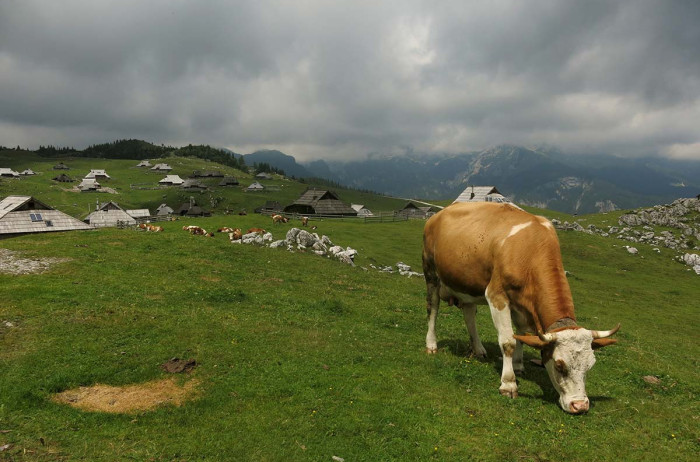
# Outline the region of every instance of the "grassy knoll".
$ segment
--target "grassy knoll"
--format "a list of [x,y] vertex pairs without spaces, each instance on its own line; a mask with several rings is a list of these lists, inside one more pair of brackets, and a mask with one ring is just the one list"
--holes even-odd
[[[219,187],[220,178],[200,179],[210,190],[193,192],[174,187],[159,189],[142,189],[156,186],[167,174],[151,172],[149,168],[136,168],[139,161],[127,159],[76,158],[47,158],[28,152],[0,151],[0,167],[8,167],[20,171],[30,168],[39,174],[18,179],[0,179],[0,198],[13,194],[32,195],[52,206],[77,218],[83,218],[94,209],[97,199],[101,202],[115,201],[124,209],[149,208],[153,214],[156,208],[164,202],[175,209],[192,197],[205,209],[217,213],[223,213],[227,210],[235,212],[245,209],[250,212],[269,200],[280,202],[283,206],[293,203],[307,187],[315,185],[298,182],[275,175],[275,179],[259,181],[266,186],[272,186],[274,190],[252,193],[243,192],[255,180],[251,174],[216,163],[192,157],[171,157],[150,160],[153,164],[163,162],[168,163],[174,169],[170,172],[186,180],[194,171],[218,170],[239,180],[241,186]],[[371,210],[379,212],[397,210],[403,207],[406,201],[354,190],[334,189],[344,202],[364,204]],[[112,179],[100,181],[101,185],[114,190],[116,194],[101,192],[80,193],[71,190],[92,169],[105,169]],[[58,183],[51,180],[62,172],[78,181],[72,183]],[[63,162],[72,169],[67,171],[51,169],[59,162]]]
[[[293,223],[273,228],[263,216],[222,217],[166,223],[161,234],[116,229],[28,236],[4,240],[0,247],[22,252],[24,256],[70,258],[43,274],[0,275],[0,445],[11,444],[0,456],[8,460],[327,460],[335,455],[348,460],[695,460],[698,448],[698,279],[664,252],[660,255],[641,245],[639,256],[628,255],[616,240],[572,232],[561,234],[564,259],[582,325],[605,330],[621,321],[620,344],[601,350],[587,381],[592,410],[585,416],[566,415],[557,405],[555,393],[544,370],[530,367],[520,381],[520,398],[511,401],[498,395],[500,364],[496,336],[487,309],[480,309],[478,324],[490,358],[482,361],[470,359],[461,312],[443,306],[438,326],[440,353],[430,357],[423,352],[426,327],[423,280],[350,267],[315,255],[229,244],[228,239],[190,236],[179,228],[192,221],[211,229],[222,225],[268,227],[280,239]],[[195,358],[200,365],[191,374],[201,381],[199,397],[179,408],[168,406],[132,415],[90,413],[50,401],[51,394],[79,386],[136,384],[167,376],[158,365],[173,357]],[[419,270],[422,222],[365,224],[327,220],[317,225],[338,244],[358,248],[357,265],[407,263]],[[657,375],[660,385],[647,384],[642,376]],[[526,349],[526,359],[537,357],[534,350]]]

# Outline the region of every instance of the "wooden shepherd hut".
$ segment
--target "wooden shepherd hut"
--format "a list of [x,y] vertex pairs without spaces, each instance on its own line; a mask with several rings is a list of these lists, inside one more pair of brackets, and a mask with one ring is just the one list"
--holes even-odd
[[168,186],[178,186],[183,184],[184,180],[178,175],[167,175],[167,176],[159,181],[160,186],[161,185]]
[[511,202],[506,198],[493,186],[468,186],[454,201],[453,203],[462,202]]
[[0,177],[15,177],[15,178],[20,176],[18,172],[15,171],[10,168],[0,168]]
[[100,205],[98,203],[96,211],[88,215],[85,219],[86,222],[95,227],[116,227],[120,225],[136,225],[136,220],[125,211],[117,204],[114,202],[110,201]]
[[292,213],[296,213],[304,215],[313,215],[346,216],[357,216],[357,212],[347,204],[341,201],[335,192],[326,190],[307,189],[294,203],[285,207],[283,212]]
[[77,187],[81,192],[83,192],[98,191],[101,187],[101,185],[94,179],[84,178],[81,182]]
[[8,196],[0,202],[0,237],[9,237],[15,235],[31,233],[61,231],[84,230],[92,229],[90,226],[30,196]]
[[172,170],[172,166],[171,168],[167,163],[159,163],[150,168],[151,171],[158,172],[167,172]]
[[239,185],[239,181],[234,177],[225,177],[219,182],[219,186],[235,186]]
[[402,209],[398,211],[398,214],[406,216],[410,218],[420,218],[422,219],[427,218],[438,212],[440,209],[436,207],[430,206],[426,206],[418,205],[413,202],[408,202]]
[[182,216],[194,217],[201,216],[211,216],[211,212],[206,211],[197,205],[194,197],[190,197],[189,202],[184,203],[177,209],[176,214]]
[[64,173],[61,173],[61,174],[53,178],[52,180],[59,182],[72,182],[76,180],[74,180]]
[[207,190],[207,186],[195,179],[187,178],[180,186],[181,189],[193,191],[194,190],[198,191],[202,191]]
[[156,210],[156,215],[159,216],[166,216],[170,215],[175,211],[165,203],[162,203]]
[[112,178],[106,173],[107,172],[103,169],[91,169],[91,170],[85,177],[86,179],[90,179],[103,180]]

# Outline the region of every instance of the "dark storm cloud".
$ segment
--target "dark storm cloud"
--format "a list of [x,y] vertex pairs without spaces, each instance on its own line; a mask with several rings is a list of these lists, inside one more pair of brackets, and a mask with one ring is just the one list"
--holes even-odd
[[300,158],[358,156],[371,152],[393,152],[406,146],[419,151],[461,152],[504,142],[528,144],[550,143],[569,150],[700,158],[700,136],[695,128],[700,117],[700,2],[659,0],[597,1],[457,1],[451,2],[203,1],[52,1],[0,0],[0,144],[35,147],[44,144],[83,146],[119,138],[139,138],[171,144],[205,143],[245,150],[274,146]]

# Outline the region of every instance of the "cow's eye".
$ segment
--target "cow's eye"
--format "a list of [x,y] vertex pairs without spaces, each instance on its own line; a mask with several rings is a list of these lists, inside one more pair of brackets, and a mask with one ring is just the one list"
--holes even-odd
[[559,359],[555,361],[555,367],[557,371],[563,375],[567,375],[567,369],[566,364],[563,360]]

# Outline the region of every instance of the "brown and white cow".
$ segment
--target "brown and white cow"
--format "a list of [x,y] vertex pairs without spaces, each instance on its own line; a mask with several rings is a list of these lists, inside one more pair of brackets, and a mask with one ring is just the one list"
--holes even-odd
[[[585,375],[595,362],[593,350],[617,342],[605,338],[615,333],[620,325],[610,331],[592,331],[576,325],[573,300],[563,267],[557,234],[552,225],[546,218],[532,215],[510,204],[480,203],[457,203],[449,206],[429,219],[424,229],[423,266],[427,287],[428,328],[426,346],[429,353],[437,352],[435,325],[440,299],[457,305],[462,309],[469,334],[473,353],[478,356],[485,356],[486,352],[479,338],[475,323],[476,305],[485,303],[489,305],[503,359],[500,393],[506,396],[517,398],[516,372],[523,372],[522,342],[541,350],[542,361],[559,396],[559,403],[566,412],[576,414],[586,412],[590,407],[585,388]],[[514,336],[513,323],[518,334]]]
[[301,218],[301,222],[302,226],[308,226],[308,224],[309,218],[306,216],[302,216]]
[[287,218],[283,216],[278,214],[275,214],[271,216],[273,223],[274,224],[285,223],[289,222]]

